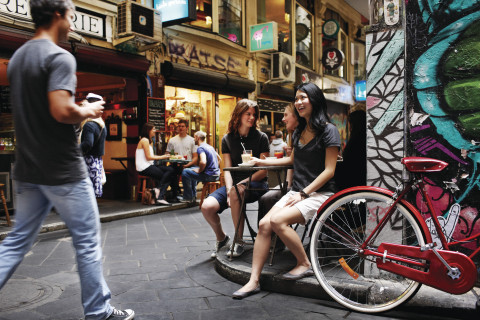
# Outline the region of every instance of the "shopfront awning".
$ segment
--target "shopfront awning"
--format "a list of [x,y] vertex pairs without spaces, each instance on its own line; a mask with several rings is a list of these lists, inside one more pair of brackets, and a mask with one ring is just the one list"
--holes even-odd
[[166,79],[168,85],[206,91],[211,91],[223,94],[246,97],[249,92],[255,91],[256,86],[255,82],[241,77],[235,76],[213,71],[201,69],[181,64],[166,61],[161,64],[161,73]]
[[[123,53],[118,51],[79,43],[72,45],[68,42],[64,42],[59,45],[76,56],[78,70],[85,71],[123,76],[140,73],[145,75],[151,63],[145,57],[132,54]],[[34,36],[33,32],[21,30],[0,26],[0,50],[3,58],[10,58],[14,51]]]

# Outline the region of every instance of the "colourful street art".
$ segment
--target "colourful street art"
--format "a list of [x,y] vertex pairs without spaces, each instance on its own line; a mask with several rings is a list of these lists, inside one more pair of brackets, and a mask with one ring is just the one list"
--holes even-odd
[[392,29],[388,31],[371,33],[367,34],[367,169],[368,175],[366,184],[394,190],[401,180],[402,166],[399,160],[403,157],[404,143],[403,107],[404,101],[404,31]]
[[[448,237],[452,240],[462,240],[480,230],[480,120],[480,0],[458,1],[420,0],[406,1],[405,19],[406,65],[405,69],[406,89],[405,94],[408,118],[407,143],[407,154],[436,158],[448,162],[449,166],[442,172],[429,175],[429,180],[425,179],[429,193],[434,193],[434,205]],[[462,245],[462,251],[468,254],[480,247],[479,239]],[[424,207],[422,198],[417,194],[416,203],[420,208]],[[427,226],[432,223],[427,215]]]

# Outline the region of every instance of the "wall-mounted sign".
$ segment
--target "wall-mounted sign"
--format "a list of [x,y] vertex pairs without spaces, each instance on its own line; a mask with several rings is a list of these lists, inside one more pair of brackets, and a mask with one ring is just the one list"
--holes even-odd
[[277,23],[272,21],[273,22],[262,23],[264,24],[251,25],[249,29],[249,34],[250,52],[276,51],[278,51],[278,30]]
[[[77,6],[74,14],[75,14],[73,22],[75,28],[75,32],[90,36],[102,38],[106,38],[106,16]],[[0,2],[0,13],[4,13],[10,16],[31,20],[29,4],[28,0],[8,0]]]
[[350,105],[354,104],[353,93],[353,87],[349,84],[339,78],[334,77],[324,76],[323,79],[323,87],[322,89],[327,100],[331,100]]
[[330,20],[326,20],[323,25],[322,30],[324,36],[330,38],[336,38],[337,35],[340,29],[339,23],[334,19],[328,19]]
[[199,42],[192,42],[170,36],[168,39],[168,54],[172,62],[178,62],[179,59],[183,60],[188,66],[197,66],[203,69],[208,69],[221,72],[226,72],[242,76],[248,73],[247,61],[245,57],[227,52],[220,49],[205,45]]
[[385,23],[388,25],[395,25],[399,20],[399,4],[398,0],[384,0],[384,13]]
[[322,58],[322,63],[326,70],[332,71],[338,69],[342,64],[344,60],[344,56],[343,52],[342,52],[336,48],[328,48],[324,50]]
[[160,11],[162,20],[162,24],[164,27],[173,25],[180,24],[187,21],[193,21],[197,19],[196,14],[196,0],[154,0],[154,9]]
[[358,101],[366,101],[366,80],[355,81],[355,100]]
[[87,35],[101,38],[105,38],[106,32],[106,25],[105,21],[107,16],[78,7],[76,7],[75,15],[73,23],[74,23],[75,29],[76,32]]

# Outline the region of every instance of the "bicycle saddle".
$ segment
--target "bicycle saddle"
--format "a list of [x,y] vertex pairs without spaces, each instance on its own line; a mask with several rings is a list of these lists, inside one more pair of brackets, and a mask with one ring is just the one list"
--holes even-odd
[[448,163],[437,159],[421,157],[406,157],[402,158],[401,162],[405,165],[407,170],[411,172],[437,172],[441,171],[448,166]]

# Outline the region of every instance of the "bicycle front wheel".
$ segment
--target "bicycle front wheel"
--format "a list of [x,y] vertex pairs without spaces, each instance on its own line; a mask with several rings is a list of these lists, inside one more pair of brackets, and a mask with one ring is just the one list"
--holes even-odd
[[[379,192],[368,190],[356,190],[339,197],[328,206],[319,217],[311,238],[310,255],[314,271],[319,282],[325,291],[340,304],[359,312],[373,313],[387,311],[405,302],[416,293],[420,286],[417,282],[395,274],[376,268],[376,257],[361,255],[358,250],[384,216],[393,203],[391,197]],[[388,222],[378,235],[367,247],[371,250],[377,250],[378,246],[383,242],[407,245],[425,245],[425,238],[422,230],[411,210],[399,202],[394,209]]]

